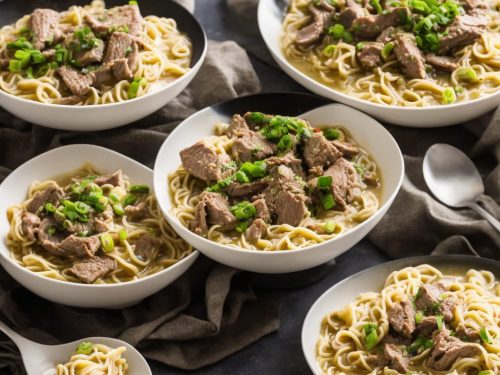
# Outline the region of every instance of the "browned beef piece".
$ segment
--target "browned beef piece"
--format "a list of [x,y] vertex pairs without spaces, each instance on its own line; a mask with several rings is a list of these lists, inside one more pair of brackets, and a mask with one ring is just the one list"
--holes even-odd
[[[361,48],[357,49],[356,56],[363,69],[367,70],[371,70],[381,65],[383,61],[382,60],[381,52],[384,47],[384,43],[372,42],[364,42]],[[341,142],[339,141],[333,141],[336,142]]]
[[84,223],[80,222],[72,222],[68,225],[66,229],[68,233],[75,234],[78,236],[86,236],[92,234],[94,231],[94,224],[93,219],[92,219],[87,222]]
[[227,130],[227,135],[231,137],[237,136],[241,136],[245,134],[250,130],[246,121],[243,117],[238,114],[235,114],[232,118],[232,119]]
[[39,217],[33,213],[27,212],[23,212],[21,219],[21,228],[22,234],[32,241],[36,241],[36,236],[41,221]]
[[398,346],[391,344],[384,344],[384,355],[389,363],[389,367],[401,373],[406,374],[408,371],[409,362],[409,358],[404,356],[401,350]]
[[89,284],[94,283],[98,279],[106,276],[110,272],[116,269],[117,265],[116,260],[110,257],[106,256],[97,256],[74,264],[69,270],[70,272],[83,282]]
[[395,45],[394,52],[406,77],[411,79],[416,78],[424,79],[426,74],[425,69],[425,61],[423,56],[416,43],[415,36],[410,33],[399,33],[395,35],[394,40]]
[[328,25],[332,18],[336,10],[324,0],[322,0],[320,5],[318,6],[311,4],[309,8],[313,18],[312,22],[308,25],[304,27],[297,33],[295,41],[296,44],[302,46],[306,46],[314,43],[318,41]]
[[263,220],[258,218],[257,220],[256,218],[248,228],[245,233],[246,239],[252,243],[253,243],[257,242],[266,232],[266,228],[267,228],[266,224]]
[[91,87],[94,82],[94,76],[91,74],[82,74],[72,69],[65,65],[64,65],[57,69],[57,72],[62,79],[67,88],[76,96],[83,97],[87,95]]
[[451,26],[447,28],[448,35],[442,37],[440,41],[439,54],[446,54],[453,50],[473,43],[478,38],[483,34],[484,30],[478,27],[473,26],[469,26],[454,22]]
[[456,330],[456,334],[455,336],[463,340],[468,341],[475,341],[480,340],[480,336],[478,331],[475,329],[466,326],[462,323],[463,324],[459,324]]
[[309,168],[321,167],[325,168],[330,166],[338,159],[342,156],[341,152],[330,142],[326,139],[322,133],[313,133],[311,137],[305,140],[304,145],[304,158]]
[[446,322],[451,322],[453,319],[453,315],[455,311],[455,309],[459,307],[460,303],[458,299],[450,296],[450,297],[445,298],[442,302],[440,308],[441,313],[443,317]]
[[118,81],[127,80],[129,81],[133,79],[133,73],[130,69],[126,58],[121,58],[123,59],[118,59],[113,61],[112,69],[114,78]]
[[415,329],[415,312],[413,308],[412,303],[408,300],[404,300],[398,303],[397,303],[390,308],[388,312],[388,318],[389,322],[394,330],[399,333],[406,337],[410,338],[412,334]]
[[113,28],[118,28],[126,26],[128,28],[128,32],[133,35],[140,35],[143,20],[139,10],[139,7],[134,5],[123,5],[125,6],[116,7],[109,9],[103,17],[98,17],[91,15],[86,15],[85,20],[94,32],[99,33],[108,33]]
[[70,235],[63,240],[58,246],[65,252],[66,256],[71,256],[82,257],[93,256],[100,247],[100,241],[97,236],[85,237],[78,237],[74,235]]
[[370,186],[379,186],[379,181],[378,177],[375,173],[367,172],[369,173],[364,173],[362,177],[363,181],[366,184]]
[[232,214],[227,200],[221,194],[205,191],[200,196],[200,200],[195,209],[195,217],[191,225],[191,229],[198,234],[205,234],[208,230],[208,224],[215,225],[219,225],[225,228],[229,228],[234,225],[237,221],[236,217]]
[[113,209],[109,204],[104,211],[98,214],[94,217],[94,226],[95,232],[100,233],[112,230],[113,229],[114,217]]
[[124,184],[123,175],[121,170],[119,170],[111,174],[105,175],[98,177],[93,182],[99,186],[107,185],[118,186],[124,186]]
[[389,11],[385,14],[363,16],[358,18],[353,22],[352,29],[356,36],[363,39],[368,39],[375,38],[384,30],[390,27],[393,27],[401,25],[410,17],[410,12],[408,8],[404,7],[398,7]]
[[292,170],[298,177],[304,178],[305,176],[302,166],[302,160],[296,157],[293,152],[289,152],[282,156],[274,156],[266,159],[266,164],[270,169],[274,166],[284,165],[292,169]]
[[346,0],[346,7],[340,12],[339,16],[339,20],[341,24],[347,28],[350,28],[355,20],[360,17],[363,17],[365,14],[363,7],[354,0]]
[[41,221],[37,234],[38,240],[41,246],[48,252],[54,255],[59,256],[65,256],[66,252],[59,247],[59,244],[64,240],[65,236],[62,232],[56,232],[50,234],[50,230],[57,228],[58,224],[56,220],[51,217],[47,217]]
[[94,81],[93,86],[97,88],[101,88],[104,85],[112,85],[114,81],[113,80],[113,76],[112,67],[110,66],[104,66],[90,73],[94,77]]
[[42,52],[42,56],[47,60],[51,61],[55,57],[56,51],[55,49],[49,49]]
[[113,75],[116,80],[131,80],[136,69],[137,69],[139,56],[138,48],[135,37],[122,32],[114,32],[109,40],[104,59],[104,63],[111,64]]
[[75,55],[76,60],[80,66],[84,66],[95,63],[101,62],[103,58],[105,45],[103,41],[99,39],[97,46],[89,50],[82,50]]
[[376,42],[383,43],[384,45],[390,41],[391,41],[394,35],[398,30],[397,28],[393,27],[389,27],[381,32],[381,34],[377,37]]
[[453,71],[458,68],[459,65],[456,61],[456,59],[448,56],[441,56],[430,53],[425,55],[425,61],[432,66],[437,69],[447,71]]
[[332,193],[337,207],[344,210],[352,199],[353,191],[357,183],[357,174],[354,168],[347,160],[341,158],[336,161],[334,165],[328,168],[324,173],[325,176],[332,176]]
[[426,284],[421,286],[419,290],[415,299],[416,308],[423,311],[427,309],[437,305],[439,302],[439,298],[441,294],[446,290],[441,284],[430,285]]
[[149,215],[149,210],[147,204],[144,202],[140,202],[139,204],[126,206],[124,209],[125,215],[129,218],[133,220],[139,220]]
[[481,351],[477,345],[478,344],[466,343],[455,337],[451,336],[448,330],[444,327],[433,337],[434,347],[426,363],[426,366],[439,371],[444,371],[449,369],[458,358],[474,356],[481,353]]
[[180,153],[181,160],[184,168],[192,175],[205,181],[216,181],[224,178],[231,174],[235,170],[230,166],[231,158],[227,155],[220,155],[202,140],[187,148],[182,150]]
[[259,198],[252,202],[252,203],[256,209],[256,211],[255,218],[264,220],[266,222],[270,222],[271,219],[269,210],[265,201],[263,198]]
[[156,237],[154,237],[147,235],[143,235],[131,241],[134,246],[134,251],[135,255],[139,257],[139,259],[143,260],[147,260],[152,258],[154,250],[159,249],[162,243],[160,239]]
[[436,316],[426,316],[428,317],[423,317],[421,321],[418,325],[415,331],[418,335],[419,336],[430,337],[434,331],[438,329]]
[[249,196],[254,195],[263,191],[268,185],[268,180],[264,179],[253,181],[254,182],[244,183],[233,182],[224,190],[228,195],[232,197],[238,197]]
[[288,224],[294,226],[298,226],[302,220],[307,210],[306,204],[308,199],[304,192],[303,184],[295,178],[296,176],[291,169],[284,165],[281,165],[272,169],[270,175],[270,185],[264,192],[264,198],[269,209],[277,218],[277,224]]
[[479,10],[475,10],[472,14],[468,14],[457,16],[454,21],[452,25],[461,26],[470,26],[474,27],[485,28],[488,24],[488,18],[486,14]]
[[459,1],[467,11],[469,11],[475,9],[486,9],[488,6],[485,0],[461,0]]
[[64,195],[64,190],[55,183],[50,185],[45,189],[41,191],[36,192],[27,204],[26,206],[26,210],[31,213],[36,213],[47,203],[51,203],[56,207]]
[[127,33],[119,32],[114,32],[111,36],[108,43],[104,57],[104,63],[109,63],[113,61],[118,59],[125,58],[127,53],[127,49],[132,47],[132,44],[135,43],[135,38]]
[[44,9],[38,8],[32,14],[30,20],[30,28],[33,35],[34,44],[33,45],[35,49],[44,50],[47,42],[52,42],[60,38],[59,24],[60,14],[54,10],[48,9]]
[[262,134],[252,131],[248,131],[241,137],[235,140],[231,150],[233,157],[243,162],[255,160],[261,160],[274,154],[277,150],[276,145],[268,141]]

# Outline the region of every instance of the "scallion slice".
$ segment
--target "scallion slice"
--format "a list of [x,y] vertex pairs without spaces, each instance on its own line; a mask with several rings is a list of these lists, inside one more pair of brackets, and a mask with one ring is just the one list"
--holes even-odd
[[102,233],[100,237],[101,245],[104,252],[110,252],[114,250],[114,245],[115,247],[114,241],[112,237],[109,233]]

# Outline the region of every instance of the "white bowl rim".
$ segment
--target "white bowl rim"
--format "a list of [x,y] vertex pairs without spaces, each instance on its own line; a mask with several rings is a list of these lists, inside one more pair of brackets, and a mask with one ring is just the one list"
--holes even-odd
[[[193,248],[192,253],[167,268],[153,274],[140,279],[118,283],[110,284],[92,284],[76,283],[50,278],[31,271],[21,266],[14,261],[2,251],[0,251],[0,256],[9,262],[22,272],[30,276],[37,277],[47,282],[78,288],[84,288],[88,289],[95,288],[116,288],[139,283],[159,277],[170,270],[180,267],[181,263],[188,260],[191,257],[199,255],[199,251]],[[90,149],[96,149],[110,153],[123,159],[130,164],[134,164],[138,167],[146,168],[145,169],[152,173],[154,172],[148,167],[116,151],[100,146],[89,144],[72,144],[55,148],[38,155],[22,164],[9,174],[0,185],[0,192],[6,180],[7,182],[14,172],[21,168],[29,167],[29,164],[38,157],[45,156],[58,152],[64,149],[70,149],[74,147],[86,147]],[[2,237],[0,244],[3,247],[9,252],[10,251],[5,244],[4,239]]]
[[318,85],[322,88],[334,93],[344,99],[352,101],[356,103],[377,109],[383,109],[407,111],[436,111],[450,108],[450,109],[469,105],[490,99],[496,96],[500,97],[500,90],[492,94],[487,95],[474,99],[452,104],[435,104],[423,107],[409,107],[389,105],[385,105],[364,100],[355,97],[341,92],[326,85],[310,77],[292,65],[283,55],[281,49],[276,50],[271,47],[270,39],[272,35],[268,33],[264,33],[262,24],[261,24],[265,6],[273,0],[259,0],[257,21],[260,33],[268,49],[275,58],[299,75],[311,84]]
[[[346,107],[354,111],[358,112],[360,116],[370,119],[375,122],[370,126],[376,126],[384,133],[388,140],[398,150],[399,162],[401,166],[401,172],[396,187],[387,198],[383,205],[379,207],[373,215],[350,230],[360,229],[367,225],[380,212],[388,209],[399,192],[405,175],[405,166],[403,156],[398,144],[388,130],[376,119],[359,110],[344,104],[332,102],[315,108],[308,111],[306,113],[316,110],[326,106],[335,106]],[[266,251],[246,249],[224,245],[207,239],[194,233],[184,226],[171,214],[169,210],[163,210],[163,203],[159,202],[160,207],[166,216],[181,227],[184,232],[196,237],[205,244],[210,245],[215,245],[222,249],[247,254],[264,254],[261,256],[280,256],[280,254],[294,254],[313,250],[325,244],[332,244],[349,234],[349,231],[342,235],[313,245],[302,248],[288,250],[270,251]],[[190,121],[192,117],[196,116],[205,111],[217,106],[216,104],[193,114],[180,123],[169,135],[160,148],[157,155],[159,156],[166,147],[169,139],[173,139],[178,131]],[[156,171],[160,162],[157,156],[153,169]],[[260,94],[251,94],[239,98],[249,97]],[[154,188],[156,194],[156,184],[154,183]],[[301,114],[294,117],[299,117],[304,114]],[[266,95],[272,93],[262,93]],[[312,95],[307,92],[306,95]]]
[[[446,260],[447,262],[473,260],[487,263],[491,263],[496,267],[500,269],[500,261],[490,258],[480,257],[472,255],[458,254],[450,254],[446,255],[426,255],[414,256],[403,258],[394,259],[389,261],[375,264],[357,272],[341,280],[334,284],[326,290],[313,302],[306,315],[302,324],[301,333],[301,343],[303,354],[313,374],[317,363],[316,362],[310,363],[308,355],[309,349],[305,347],[305,338],[308,332],[305,332],[306,326],[306,322],[310,320],[317,306],[321,304],[326,297],[328,295],[335,289],[347,283],[365,273],[374,272],[379,268],[386,268],[386,267],[402,263],[412,263],[407,267],[413,267],[418,264],[432,263],[434,261],[442,261]],[[319,334],[319,329],[317,333]]]

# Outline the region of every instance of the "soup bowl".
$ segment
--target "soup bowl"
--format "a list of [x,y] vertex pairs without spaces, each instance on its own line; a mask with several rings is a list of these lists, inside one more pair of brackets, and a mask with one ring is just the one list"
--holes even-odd
[[[0,106],[23,120],[47,127],[57,129],[79,131],[95,131],[109,129],[129,124],[146,116],[159,109],[173,99],[188,85],[198,72],[205,58],[207,47],[206,35],[195,17],[185,8],[172,0],[159,1],[149,0],[142,0],[139,4],[143,16],[154,15],[161,17],[173,18],[176,22],[179,30],[184,33],[191,39],[193,51],[189,72],[165,85],[143,96],[121,102],[106,104],[79,106],[48,104],[20,98],[0,90]],[[47,3],[41,0],[25,2],[11,1],[0,2],[0,27],[12,23],[26,14],[30,14],[36,7],[48,7]],[[50,7],[60,11],[67,9],[73,5],[84,5],[90,3],[90,0],[81,0],[77,1],[65,1],[51,2]],[[106,0],[106,7],[113,7],[128,3],[121,0]]]
[[72,306],[92,308],[118,308],[134,304],[153,294],[171,283],[189,269],[200,253],[195,250],[186,257],[168,268],[144,278],[128,282],[113,284],[84,284],[55,280],[35,273],[21,266],[14,261],[6,244],[6,240],[9,229],[9,223],[7,219],[7,208],[26,199],[29,186],[34,181],[44,180],[76,170],[84,164],[89,163],[95,166],[103,173],[111,173],[120,168],[134,182],[147,184],[152,186],[153,178],[152,170],[133,160],[116,152],[98,146],[81,144],[60,147],[47,152],[36,157],[20,166],[7,177],[0,186],[0,251],[0,263],[7,272],[19,283],[34,293],[51,301]]
[[306,88],[317,94],[335,101],[352,106],[373,116],[380,120],[397,125],[423,128],[445,126],[457,124],[473,119],[492,110],[500,104],[500,91],[474,100],[448,105],[440,105],[425,107],[406,107],[377,104],[348,95],[329,87],[310,77],[292,65],[283,54],[280,41],[282,33],[282,23],[285,15],[288,2],[284,0],[260,0],[258,10],[258,23],[261,34],[272,56],[279,66],[294,80]]
[[[399,190],[404,176],[404,165],[401,152],[396,142],[385,128],[373,119],[359,111],[341,104],[330,104],[324,105],[324,101],[314,101],[310,95],[277,93],[256,95],[240,98],[212,107],[207,108],[193,115],[180,124],[165,141],[158,154],[154,168],[154,188],[160,206],[167,219],[177,233],[189,243],[207,256],[221,263],[243,270],[264,273],[279,273],[292,272],[311,268],[331,260],[349,249],[364,237],[386,213]],[[208,136],[213,135],[215,122],[228,122],[234,113],[242,114],[248,111],[258,111],[275,114],[299,116],[307,120],[313,125],[331,126],[340,125],[347,129],[355,141],[371,155],[378,165],[382,180],[381,206],[370,218],[335,238],[309,247],[291,250],[271,251],[249,250],[220,244],[209,240],[190,231],[171,213],[172,204],[167,183],[168,178],[181,164],[179,152],[183,149]]]

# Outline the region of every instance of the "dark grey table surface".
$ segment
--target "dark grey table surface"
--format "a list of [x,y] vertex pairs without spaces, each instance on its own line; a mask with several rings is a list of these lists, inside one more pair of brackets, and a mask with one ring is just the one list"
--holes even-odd
[[[196,371],[182,371],[151,361],[152,370],[155,375],[192,373],[197,374],[236,374],[241,375],[307,374],[311,373],[301,349],[301,331],[303,321],[310,307],[319,296],[336,283],[350,275],[374,265],[389,260],[369,240],[364,240],[349,251],[338,258],[329,267],[327,276],[320,281],[310,286],[291,291],[282,308],[281,315],[281,325],[278,332],[268,335],[252,345],[217,363]],[[197,0],[195,14],[207,33],[208,38],[221,41],[234,40],[247,51],[262,83],[262,88],[264,92],[281,91],[307,91],[292,80],[274,64],[256,27],[256,22],[243,23],[231,21],[231,13],[225,0]],[[252,15],[246,15],[250,20]]]

